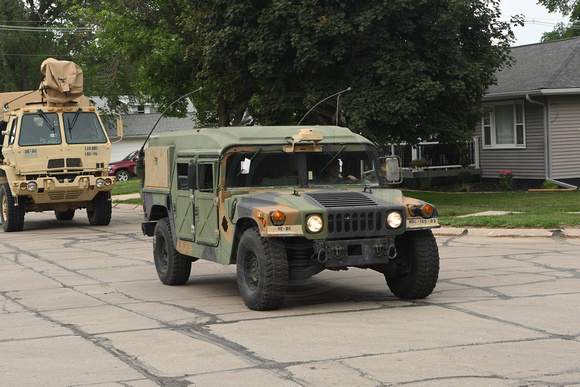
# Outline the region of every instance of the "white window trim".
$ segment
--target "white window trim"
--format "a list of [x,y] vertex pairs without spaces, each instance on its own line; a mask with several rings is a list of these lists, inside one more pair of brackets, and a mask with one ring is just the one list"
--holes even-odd
[[[527,147],[526,138],[526,118],[525,103],[522,101],[515,101],[508,103],[489,103],[483,106],[492,108],[492,110],[489,114],[490,125],[485,125],[485,117],[481,120],[482,140],[482,148],[489,149],[524,149]],[[497,144],[496,141],[495,118],[495,106],[504,106],[507,105],[513,105],[514,125],[514,141],[517,141],[517,126],[520,124],[523,126],[523,144]],[[519,124],[516,119],[516,105],[522,105],[522,110],[523,122]],[[486,126],[490,128],[491,144],[486,144],[485,131]]]

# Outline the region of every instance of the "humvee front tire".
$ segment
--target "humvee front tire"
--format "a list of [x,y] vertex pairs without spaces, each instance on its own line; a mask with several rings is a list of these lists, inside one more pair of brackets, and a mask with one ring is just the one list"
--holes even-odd
[[0,189],[0,220],[2,223],[2,227],[5,232],[22,231],[24,224],[25,211],[22,205],[17,206],[15,205],[16,201],[11,192],[8,183],[4,183]]
[[245,231],[240,239],[237,256],[237,280],[241,296],[247,307],[253,310],[271,310],[279,308],[283,302],[288,288],[288,263],[286,251],[282,245],[269,238],[260,237],[259,230],[255,227]]
[[91,210],[87,209],[87,213],[88,219],[90,224],[94,226],[108,225],[110,223],[112,212],[112,207],[108,192],[101,191],[92,199],[93,207]]
[[57,220],[64,221],[69,221],[73,219],[75,214],[75,210],[74,209],[70,209],[68,210],[63,212],[55,211],[55,216]]
[[162,283],[168,285],[180,285],[184,284],[188,281],[191,271],[191,266],[192,260],[187,256],[183,255],[176,250],[173,242],[170,222],[168,218],[162,218],[157,223],[154,230],[153,241],[154,262],[158,276]]
[[439,256],[438,249],[435,238],[430,230],[422,230],[420,231],[409,231],[396,239],[397,256],[394,261],[399,267],[398,274],[385,274],[387,283],[392,293],[399,298],[404,299],[420,299],[429,296],[435,288],[437,282],[439,270]]

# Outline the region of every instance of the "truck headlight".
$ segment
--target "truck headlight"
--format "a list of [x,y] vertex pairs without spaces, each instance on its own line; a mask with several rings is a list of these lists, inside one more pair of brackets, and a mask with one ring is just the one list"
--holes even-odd
[[105,183],[104,179],[100,178],[96,180],[96,186],[99,188],[103,187]]
[[37,188],[37,183],[33,181],[32,181],[27,184],[27,189],[32,192],[33,190],[34,192]]
[[106,178],[105,181],[105,186],[110,186],[112,183],[112,179],[110,178]]
[[321,231],[323,226],[323,221],[321,216],[316,214],[315,214],[308,216],[306,222],[306,226],[307,230],[311,233],[317,233]]
[[400,227],[402,223],[402,216],[400,212],[396,211],[393,211],[387,214],[387,226],[392,229],[395,229]]

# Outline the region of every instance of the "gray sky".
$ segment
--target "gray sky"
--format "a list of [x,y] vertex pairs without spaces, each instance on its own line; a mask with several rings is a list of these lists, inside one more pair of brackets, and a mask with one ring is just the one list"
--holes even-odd
[[541,5],[537,5],[537,0],[501,0],[500,4],[500,8],[502,12],[502,20],[508,20],[512,15],[523,14],[526,21],[525,27],[517,27],[513,29],[517,40],[514,44],[515,46],[541,42],[540,41],[542,33],[550,31],[554,28],[557,23],[562,22],[567,23],[568,19],[560,14],[549,13],[547,9]]

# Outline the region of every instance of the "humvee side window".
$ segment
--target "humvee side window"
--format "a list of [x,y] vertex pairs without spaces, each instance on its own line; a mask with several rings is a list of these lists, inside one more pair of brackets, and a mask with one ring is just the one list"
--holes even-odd
[[[213,164],[204,164],[200,163],[198,166],[198,170],[197,174],[198,178],[198,187],[199,191],[204,192],[212,192],[214,187],[213,186]],[[187,170],[186,175],[187,177]]]
[[180,190],[188,190],[188,163],[177,163],[177,189]]
[[61,144],[61,136],[58,115],[55,113],[44,113],[40,110],[38,114],[29,114],[22,116],[22,120],[19,135],[18,145],[23,146],[33,146],[42,145]]
[[63,122],[65,130],[66,141],[70,144],[89,143],[106,143],[107,141],[104,131],[95,113],[69,112],[71,113],[63,113]]

